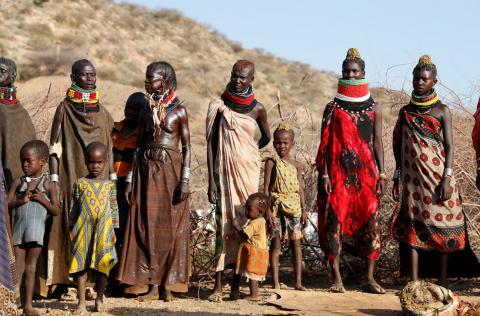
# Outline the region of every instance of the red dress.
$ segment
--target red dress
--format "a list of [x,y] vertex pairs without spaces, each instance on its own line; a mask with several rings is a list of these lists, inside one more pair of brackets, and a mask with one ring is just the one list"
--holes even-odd
[[331,263],[341,252],[342,239],[350,239],[357,253],[370,259],[377,260],[380,247],[380,240],[377,221],[377,215],[378,201],[376,191],[378,175],[373,148],[374,120],[375,114],[372,105],[355,109],[345,105],[340,106],[338,102],[332,101],[326,106],[323,117],[321,137],[321,142],[316,159],[318,170],[322,176],[326,164],[332,187],[332,192],[328,195],[319,190],[318,202],[319,240],[322,247]]

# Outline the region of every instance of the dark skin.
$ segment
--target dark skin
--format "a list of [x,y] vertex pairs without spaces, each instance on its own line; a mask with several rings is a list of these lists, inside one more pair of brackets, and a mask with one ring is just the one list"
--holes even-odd
[[[245,61],[240,61],[235,63],[232,69],[230,83],[236,92],[241,92],[246,90],[254,81],[254,66],[251,62]],[[267,113],[265,107],[259,101],[257,104],[250,112],[246,114],[256,121],[262,135],[257,143],[260,150],[270,142],[271,136],[267,118]],[[214,170],[216,155],[213,151],[213,148],[217,148],[218,143],[213,144],[213,137],[210,137],[207,141],[207,160],[209,177],[208,198],[210,203],[215,204],[217,200],[217,193],[218,189],[214,179]],[[220,293],[222,285],[222,271],[216,272],[216,279],[214,289],[214,293]],[[212,130],[212,135],[218,135],[219,127],[219,115],[217,114]]]
[[[287,131],[279,131],[274,134],[273,145],[279,157],[296,167],[299,184],[299,189],[300,201],[302,210],[301,215],[301,223],[305,227],[307,219],[306,213],[304,210],[304,198],[302,173],[303,169],[303,164],[290,156],[290,152],[295,143],[294,138],[292,133]],[[295,280],[295,290],[306,290],[302,283],[302,252],[301,239],[296,240],[290,240],[290,248],[292,252],[292,259],[294,268]],[[270,266],[275,289],[280,289],[279,274],[279,256],[281,249],[281,241],[279,236],[275,236],[272,240],[270,251]],[[275,162],[270,159],[265,162],[264,181],[264,194],[270,196],[271,191],[277,175],[276,176]],[[267,220],[269,227],[272,227],[274,221],[272,212],[268,209],[267,214]]]
[[[247,219],[251,220],[256,219],[262,215],[261,209],[258,204],[258,200],[251,201],[247,201],[245,214]],[[250,295],[244,297],[242,298],[246,300],[257,301],[261,299],[258,292],[259,282],[255,280],[250,279],[249,282],[250,291]],[[236,299],[240,297],[240,292],[239,288],[241,275],[236,274],[233,279],[231,290],[231,298]],[[236,218],[232,218],[232,224],[235,229],[239,234],[242,241],[245,241],[249,239],[248,235],[243,232],[243,229]]]
[[[168,113],[165,119],[164,124],[160,126],[160,134],[154,136],[153,139],[148,140],[143,129],[140,130],[139,137],[140,142],[139,147],[146,145],[150,142],[158,143],[163,145],[168,148],[177,148],[181,142],[182,148],[182,163],[184,167],[190,167],[191,161],[191,157],[190,136],[187,109],[183,104],[179,104],[172,112]],[[149,67],[146,71],[145,88],[147,93],[151,94],[156,93],[162,96],[169,88],[171,83],[156,67]],[[158,295],[157,291],[160,289],[160,297],[165,301],[172,301],[173,297],[170,291],[166,290],[163,284],[160,284],[160,287],[152,287],[147,295],[140,299],[143,300],[155,299]],[[174,193],[174,200],[176,204],[188,198],[189,192],[189,183],[179,181]],[[131,189],[131,184],[129,183],[126,188],[126,194],[130,195]],[[138,126],[144,126],[142,117]],[[134,156],[132,165],[134,165],[137,158]],[[127,200],[130,202],[130,196]]]
[[[96,85],[96,71],[93,65],[89,62],[82,62],[77,69],[77,72],[71,74],[71,78],[72,82],[76,84],[79,88],[90,90],[95,89]],[[52,126],[50,141],[51,146],[58,142],[59,137],[61,132],[63,115],[65,110],[64,107],[58,107],[55,113],[53,121]],[[49,162],[49,169],[51,174],[58,174],[59,166],[59,158],[55,155],[50,155]],[[109,165],[109,169],[110,173],[114,173],[113,162],[113,153],[111,147],[108,154]],[[85,113],[86,117],[87,116],[92,114]]]
[[[107,163],[107,157],[108,155],[105,146],[89,146],[86,155],[86,162],[89,173],[86,177],[90,179],[103,180],[103,171]],[[88,275],[88,269],[75,274],[74,277],[77,284],[78,302],[77,307],[74,314],[78,315],[87,313],[86,306],[86,300],[85,296],[86,290],[86,283]],[[104,293],[107,282],[107,277],[104,273],[96,272],[96,281],[95,288],[97,291],[97,297],[95,301],[95,305],[94,312],[103,312],[103,301]]]
[[[380,105],[375,104],[373,109],[375,113],[373,137],[373,143],[375,160],[379,173],[384,173],[384,154],[382,136],[382,109]],[[351,60],[346,63],[342,69],[342,79],[353,80],[357,80],[365,78],[365,72],[361,67],[359,63],[354,60]],[[366,259],[367,270],[365,277],[367,285],[375,292],[384,292],[384,291],[374,278],[375,260]],[[345,292],[340,271],[340,259],[337,255],[332,266],[334,277],[334,282],[331,289],[336,292]],[[327,195],[332,193],[332,185],[328,173],[327,167],[328,163],[326,163],[322,178],[319,184],[322,183],[318,190],[323,190]],[[383,197],[386,191],[386,179],[379,179],[377,183],[377,195],[380,200]]]
[[[124,111],[125,118],[124,123],[120,131],[121,138],[126,138],[135,131],[139,127],[138,122],[139,114],[141,107],[141,105],[136,98],[139,98],[140,96],[130,97],[127,101]],[[113,148],[113,161],[121,161],[122,159],[121,154]],[[129,201],[130,196],[130,191],[125,193],[127,201]],[[131,188],[128,189],[131,190]]]
[[15,79],[15,75],[16,75],[13,71],[9,66],[3,63],[0,63],[0,87],[11,87],[13,84]]
[[[17,280],[21,280],[24,276],[25,286],[25,303],[23,311],[23,315],[41,315],[41,313],[32,307],[32,302],[35,284],[35,271],[39,255],[43,247],[34,242],[15,246],[14,249],[16,264]],[[16,193],[22,183],[21,179],[14,179],[8,195],[9,205],[9,209],[15,209],[30,201],[34,201],[39,203],[46,208],[47,212],[53,216],[60,214],[60,205],[55,185],[51,182],[47,180],[45,183],[45,187],[51,199],[50,202],[38,186],[39,179],[32,179],[27,185],[27,190],[24,196],[17,200]],[[43,168],[47,162],[46,158],[40,158],[33,148],[26,147],[21,150],[20,157],[24,174],[28,177],[33,178],[37,178],[41,177]],[[22,282],[17,282],[18,290]]]
[[[451,113],[447,106],[440,103],[431,108],[427,114],[434,117],[441,123],[443,133],[445,157],[445,168],[453,168],[453,158],[454,152],[453,135],[452,120]],[[437,78],[433,72],[423,69],[421,69],[413,74],[413,83],[414,93],[419,96],[426,95],[430,93],[437,82]],[[451,176],[443,176],[437,188],[441,200],[446,201],[450,199],[452,194],[450,188]],[[447,286],[448,253],[440,253],[440,273],[439,282],[441,286]],[[418,280],[418,253],[416,249],[410,248],[411,260],[411,277],[413,281]],[[392,194],[395,201],[400,201],[400,184],[399,179],[394,179]],[[416,113],[416,107],[410,104],[404,110]],[[401,167],[400,157],[395,157],[397,170]],[[477,174],[477,184],[479,180]]]

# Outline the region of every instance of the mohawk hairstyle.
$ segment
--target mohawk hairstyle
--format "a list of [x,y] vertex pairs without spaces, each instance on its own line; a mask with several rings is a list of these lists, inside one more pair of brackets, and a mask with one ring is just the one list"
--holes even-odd
[[424,70],[429,71],[433,73],[436,78],[437,74],[437,70],[436,66],[432,61],[431,57],[429,55],[425,54],[420,57],[418,62],[414,69],[413,70],[412,74],[414,74],[419,71],[422,70]]
[[281,132],[288,132],[292,137],[293,139],[295,136],[295,134],[293,129],[287,122],[283,121],[279,123],[279,124],[275,130],[273,134],[274,134],[274,136]]
[[363,59],[362,59],[358,48],[349,48],[347,52],[346,58],[344,60],[342,64],[342,68],[344,68],[349,61],[352,61],[357,62],[363,72],[365,71],[365,63]]

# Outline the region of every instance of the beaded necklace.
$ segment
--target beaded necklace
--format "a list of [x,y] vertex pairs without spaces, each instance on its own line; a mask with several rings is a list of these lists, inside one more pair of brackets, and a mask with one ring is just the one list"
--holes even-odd
[[0,90],[0,103],[3,104],[15,104],[19,101],[16,98],[16,87],[12,86],[14,87],[1,87]]
[[97,89],[89,90],[83,89],[79,87],[75,84],[72,84],[68,89],[66,94],[66,98],[70,101],[74,103],[91,104],[97,104],[99,100],[99,93]]

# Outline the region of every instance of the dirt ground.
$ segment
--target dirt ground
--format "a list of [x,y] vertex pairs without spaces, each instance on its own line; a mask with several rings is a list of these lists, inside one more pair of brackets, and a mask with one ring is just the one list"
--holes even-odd
[[[192,286],[188,294],[175,294],[176,300],[168,303],[158,300],[146,302],[141,302],[134,298],[105,298],[105,313],[92,313],[94,301],[89,301],[87,307],[92,315],[140,315],[144,316],[161,315],[237,315],[377,315],[381,316],[400,315],[401,309],[397,293],[401,290],[402,286],[386,286],[387,294],[383,295],[368,294],[361,292],[358,284],[345,283],[348,293],[341,294],[331,293],[326,290],[326,284],[322,281],[305,280],[310,290],[305,292],[296,291],[289,287],[274,292],[267,283],[261,290],[263,300],[259,302],[250,302],[242,300],[232,301],[228,300],[229,286],[224,287],[224,301],[220,303],[209,302],[207,298],[210,293],[211,286],[202,287]],[[65,301],[47,300],[36,301],[34,305],[47,315],[72,315],[75,307],[76,302],[73,298]],[[480,303],[480,289],[477,284],[479,280],[454,280],[451,287],[463,300],[474,303]],[[248,289],[245,285],[242,289],[242,293],[248,294]]]

